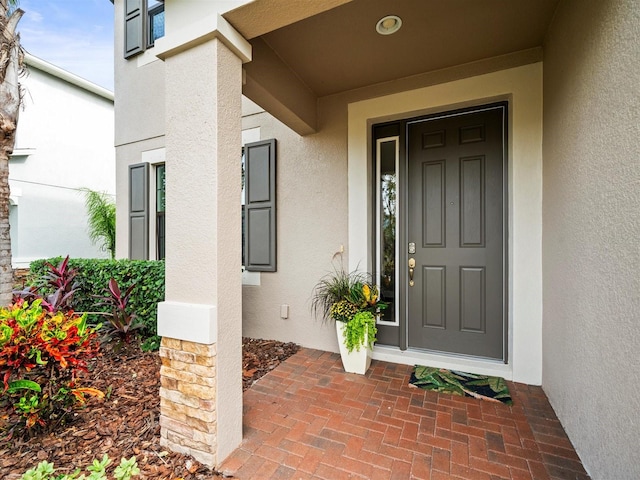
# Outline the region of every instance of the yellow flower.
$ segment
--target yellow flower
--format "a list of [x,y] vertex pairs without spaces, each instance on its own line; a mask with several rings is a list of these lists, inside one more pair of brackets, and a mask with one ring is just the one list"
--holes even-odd
[[366,283],[363,287],[363,292],[366,302],[370,305],[375,305],[377,301],[378,297],[378,291],[376,286],[371,287],[367,284]]
[[377,302],[378,298],[378,290],[377,286],[374,286],[372,291],[371,294],[371,304],[375,304]]
[[364,286],[363,284],[363,293],[366,301],[369,302],[371,298],[371,293],[369,285],[365,284]]

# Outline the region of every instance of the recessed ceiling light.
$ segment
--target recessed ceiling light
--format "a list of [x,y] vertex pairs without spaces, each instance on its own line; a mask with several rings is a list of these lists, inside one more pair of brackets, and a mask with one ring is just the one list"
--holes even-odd
[[382,18],[377,22],[376,26],[376,30],[379,34],[384,35],[389,35],[394,33],[398,31],[402,25],[402,21],[400,17],[393,15],[389,15]]

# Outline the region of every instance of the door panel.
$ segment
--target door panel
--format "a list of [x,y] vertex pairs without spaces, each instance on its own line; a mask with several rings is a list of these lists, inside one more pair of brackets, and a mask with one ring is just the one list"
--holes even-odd
[[425,267],[423,269],[423,296],[426,300],[423,312],[423,327],[428,327],[445,328],[446,308],[445,299],[446,301],[445,288],[445,267]]
[[444,183],[445,179],[445,163],[443,161],[424,163],[422,166],[422,179],[424,187],[423,208],[423,229],[422,233],[423,243],[423,247],[442,247],[445,243],[445,187]]
[[485,295],[485,268],[472,268],[462,267],[460,270],[460,293],[461,331],[484,333],[486,332],[485,319],[486,310],[484,305]]
[[461,241],[459,245],[469,247],[474,246],[479,247],[484,246],[484,164],[485,159],[483,155],[478,157],[464,158],[460,160],[460,209]]
[[409,122],[407,130],[408,173],[407,242],[416,242],[416,254],[408,256],[416,260],[414,284],[408,287],[408,347],[499,359],[504,359],[504,161],[503,135],[504,107],[500,106],[482,111],[468,112],[437,119]]

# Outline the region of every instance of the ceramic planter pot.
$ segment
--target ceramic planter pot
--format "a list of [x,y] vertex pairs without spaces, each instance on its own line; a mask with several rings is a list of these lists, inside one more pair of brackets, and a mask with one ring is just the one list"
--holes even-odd
[[342,362],[345,371],[349,373],[355,373],[364,375],[367,371],[371,363],[371,350],[366,347],[367,342],[365,340],[365,345],[361,346],[359,351],[353,350],[352,352],[348,352],[345,343],[345,333],[344,333],[346,325],[345,322],[335,321],[338,340]]

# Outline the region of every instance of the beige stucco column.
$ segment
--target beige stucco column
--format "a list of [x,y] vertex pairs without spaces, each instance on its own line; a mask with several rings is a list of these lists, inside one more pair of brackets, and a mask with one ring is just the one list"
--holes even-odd
[[242,440],[241,328],[241,178],[240,174],[242,62],[248,59],[250,48],[240,37],[231,39],[223,32],[231,28],[220,16],[212,20],[211,29],[202,35],[181,37],[177,34],[157,44],[166,67],[166,301],[158,306],[158,332],[163,338],[161,349],[161,443],[172,450],[193,455],[197,460],[210,466],[218,465]]

